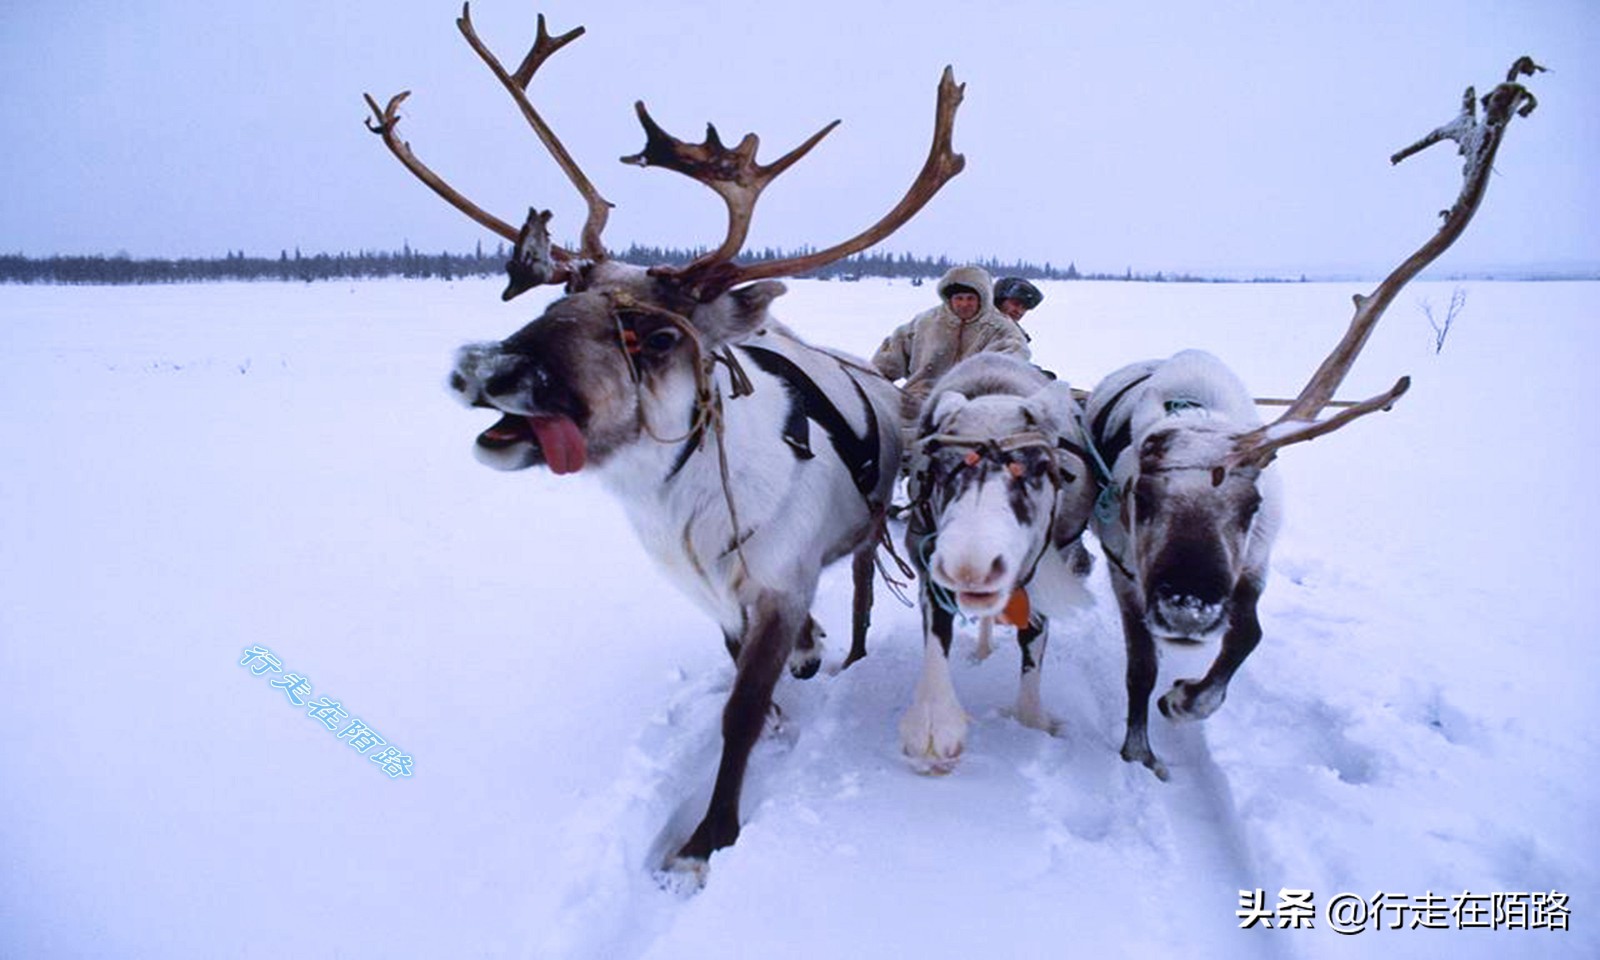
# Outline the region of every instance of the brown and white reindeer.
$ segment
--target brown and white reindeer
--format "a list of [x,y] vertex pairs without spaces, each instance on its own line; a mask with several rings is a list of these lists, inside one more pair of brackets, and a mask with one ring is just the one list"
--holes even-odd
[[924,772],[949,772],[964,750],[968,721],[955,693],[948,662],[956,613],[987,623],[996,616],[1016,627],[1021,656],[1021,678],[1015,716],[1024,725],[1047,730],[1053,725],[1041,702],[1040,681],[1049,619],[1091,602],[1081,583],[1091,566],[1080,540],[1095,500],[1096,486],[1081,440],[1081,410],[1067,382],[1049,379],[1040,369],[1014,356],[982,352],[956,365],[933,386],[920,417],[908,484],[911,504],[905,544],[918,574],[924,630],[924,663],[912,703],[899,722],[903,753]]
[[1440,140],[1453,139],[1466,159],[1461,191],[1436,234],[1399,266],[1368,296],[1357,296],[1355,315],[1345,335],[1281,418],[1264,426],[1249,392],[1219,359],[1203,351],[1184,351],[1169,359],[1132,364],[1110,374],[1093,390],[1087,408],[1087,431],[1106,486],[1092,524],[1108,559],[1122,617],[1127,653],[1127,727],[1121,757],[1142,763],[1164,781],[1169,771],[1149,747],[1148,704],[1157,676],[1156,638],[1195,642],[1221,638],[1220,651],[1203,678],[1178,680],[1158,701],[1162,714],[1175,721],[1205,719],[1222,706],[1230,680],[1263,636],[1256,612],[1281,511],[1281,494],[1271,463],[1281,448],[1329,433],[1373,411],[1385,410],[1410,387],[1403,377],[1390,390],[1319,420],[1380,317],[1402,287],[1455,241],[1473,216],[1483,196],[1501,138],[1512,117],[1530,113],[1536,101],[1516,80],[1542,69],[1524,57],[1483,100],[1480,120],[1474,90],[1468,87],[1460,116],[1391,158],[1394,163]]
[[457,26],[514,99],[540,139],[587,202],[588,214],[576,252],[549,243],[546,213],[531,211],[521,231],[476,207],[421,163],[395,132],[402,93],[381,110],[371,96],[372,128],[411,171],[458,209],[516,245],[507,298],[538,284],[564,283],[567,295],[547,305],[542,315],[504,340],[462,347],[450,383],[465,402],[503,415],[476,439],[479,460],[505,471],[545,465],[557,473],[590,472],[617,496],[646,548],[680,588],[716,618],[737,672],[722,718],[722,755],[707,813],[666,866],[701,880],[711,853],[734,843],[740,832],[740,795],[749,757],[771,709],[773,689],[785,664],[802,677],[817,670],[816,627],[809,614],[822,567],[849,554],[856,557],[857,590],[850,661],[864,654],[873,556],[901,458],[898,390],[861,361],[804,343],[769,314],[769,305],[785,288],[773,278],[811,271],[873,245],[907,222],[965,163],[951,148],[954,116],[964,93],[947,66],[939,84],[933,142],[923,169],[895,208],[860,234],[815,254],[747,265],[736,264],[761,189],[815,146],[836,121],[772,164],[758,164],[754,133],[729,150],[709,125],[705,143],[689,144],[665,134],[639,102],[635,108],[648,137],[643,151],[623,162],[676,170],[714,189],[726,202],[730,226],[721,245],[684,266],[644,268],[612,260],[599,239],[610,208],[531,104],[525,90],[544,59],[582,34],[582,27],[552,39],[541,15],[535,44],[517,69],[508,73],[477,36],[465,7]]

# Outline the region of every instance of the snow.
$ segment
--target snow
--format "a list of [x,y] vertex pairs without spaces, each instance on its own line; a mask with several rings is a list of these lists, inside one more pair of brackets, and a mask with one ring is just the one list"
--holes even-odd
[[[1581,710],[1600,659],[1594,640],[1596,422],[1580,390],[1600,362],[1600,283],[1475,283],[1440,355],[1418,301],[1448,298],[1453,283],[1417,283],[1391,307],[1341,394],[1368,397],[1409,372],[1415,386],[1392,410],[1281,454],[1288,514],[1261,609],[1266,637],[1211,720],[1178,728],[1154,716],[1152,743],[1173,771],[1168,785],[1118,758],[1123,711],[1121,635],[1102,560],[1090,581],[1097,606],[1054,631],[1042,682],[1056,737],[1013,720],[1017,659],[1005,643],[985,663],[956,659],[953,679],[973,722],[966,756],[948,777],[916,776],[898,755],[897,719],[909,702],[921,656],[918,617],[880,589],[868,659],[839,673],[850,619],[847,564],[826,573],[816,611],[832,641],[821,676],[779,684],[782,720],[755,752],[739,844],[714,856],[706,889],[690,897],[659,889],[651,870],[703,812],[719,748],[718,717],[732,674],[717,629],[652,570],[614,503],[586,478],[488,471],[469,455],[487,414],[456,407],[442,386],[457,344],[505,335],[538,312],[538,303],[500,304],[497,282],[0,289],[0,677],[0,957],[724,957],[991,956],[1596,957],[1597,739]],[[1260,395],[1292,396],[1346,325],[1353,284],[1202,285],[1054,283],[1027,322],[1039,360],[1084,388],[1120,364],[1196,346],[1223,356]],[[1459,894],[1566,893],[1571,930],[1330,928],[1326,909],[1336,896]],[[775,312],[812,340],[863,353],[933,296],[928,286],[793,282]],[[268,683],[295,672],[414,759],[413,776],[393,778]],[[1312,890],[1315,929],[1240,929],[1241,891]],[[1166,649],[1158,688],[1202,668],[1210,652]],[[281,659],[283,672],[256,676],[240,660],[256,644]]]

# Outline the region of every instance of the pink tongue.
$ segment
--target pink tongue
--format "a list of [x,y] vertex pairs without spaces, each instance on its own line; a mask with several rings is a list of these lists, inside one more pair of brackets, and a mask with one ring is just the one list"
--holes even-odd
[[529,416],[528,420],[537,438],[547,463],[552,471],[558,475],[577,472],[584,466],[586,458],[586,447],[584,439],[574,422],[566,416]]

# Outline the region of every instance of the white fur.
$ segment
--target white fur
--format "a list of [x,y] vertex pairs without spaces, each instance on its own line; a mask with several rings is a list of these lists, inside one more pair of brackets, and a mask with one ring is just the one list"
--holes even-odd
[[964,750],[969,721],[955,693],[948,662],[936,638],[929,635],[925,637],[925,652],[922,671],[910,706],[901,718],[899,725],[903,753],[921,773],[945,773],[952,769]]
[[[715,379],[723,395],[724,433],[733,507],[746,538],[735,553],[726,549],[734,537],[732,518],[723,485],[717,438],[708,430],[702,451],[691,457],[669,485],[660,484],[680,452],[680,443],[640,442],[619,452],[596,472],[609,491],[619,498],[642,544],[672,581],[731,633],[740,633],[744,610],[761,587],[811,595],[821,568],[820,560],[830,560],[849,531],[866,528],[872,518],[824,432],[813,424],[810,460],[798,460],[777,431],[789,409],[790,397],[783,382],[747,363],[743,365],[755,392],[735,399],[726,372],[719,365]],[[684,376],[646,410],[656,435],[676,440],[692,427],[686,413],[693,395],[693,384]],[[808,347],[771,330],[758,342],[791,357]],[[838,404],[857,430],[865,431],[852,390]],[[897,428],[891,401],[882,405],[880,427],[886,434]]]

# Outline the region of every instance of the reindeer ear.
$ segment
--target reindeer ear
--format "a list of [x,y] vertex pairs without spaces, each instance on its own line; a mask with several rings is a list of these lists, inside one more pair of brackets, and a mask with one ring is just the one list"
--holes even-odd
[[948,418],[953,416],[969,403],[969,398],[957,390],[949,390],[937,396],[932,406],[927,409],[932,410],[925,426],[931,427],[944,423]]
[[1023,412],[1030,425],[1047,433],[1060,433],[1066,430],[1070,423],[1076,402],[1067,383],[1058,379],[1047,384],[1028,398],[1023,404]]
[[787,288],[783,283],[773,280],[754,283],[731,291],[727,295],[736,302],[740,311],[745,314],[764,314],[771,301],[787,292]]
[[766,309],[772,300],[786,292],[786,286],[779,281],[761,281],[728,292],[695,310],[693,318],[695,325],[709,345],[716,346],[748,335],[770,319]]

